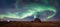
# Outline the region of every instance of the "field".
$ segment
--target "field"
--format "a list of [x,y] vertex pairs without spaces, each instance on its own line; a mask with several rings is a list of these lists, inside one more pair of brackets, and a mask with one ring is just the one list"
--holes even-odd
[[10,22],[0,22],[0,27],[60,27],[60,22],[58,21],[45,21],[44,23],[44,21],[40,23],[41,22],[36,22],[30,21],[32,22],[24,21],[12,21]]

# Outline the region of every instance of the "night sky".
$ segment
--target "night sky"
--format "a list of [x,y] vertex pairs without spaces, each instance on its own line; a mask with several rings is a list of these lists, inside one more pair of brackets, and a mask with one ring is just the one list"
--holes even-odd
[[34,19],[34,16],[37,17],[43,21],[59,21],[60,19],[60,0],[0,0],[0,19],[4,20],[8,20],[6,19],[11,20],[13,19],[18,21],[18,18],[21,22],[22,20],[25,21],[30,21]]

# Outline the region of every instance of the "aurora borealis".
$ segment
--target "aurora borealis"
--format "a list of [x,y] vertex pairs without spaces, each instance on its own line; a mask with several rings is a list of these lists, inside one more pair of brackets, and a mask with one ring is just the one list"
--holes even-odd
[[1,13],[0,17],[2,18],[6,17],[10,18],[14,18],[23,19],[29,16],[31,16],[37,13],[37,12],[41,12],[48,11],[55,12],[47,17],[48,19],[52,17],[56,14],[56,12],[55,8],[54,8],[47,6],[38,6],[40,5],[36,6],[33,6],[34,4],[31,6],[30,4],[30,7],[28,6],[26,7],[27,6],[23,7],[23,8],[27,7],[26,8],[30,8],[25,11],[26,12],[21,12],[19,11],[14,13],[8,12],[7,15],[5,14],[2,15]]
[[[53,18],[57,14],[57,10],[56,7],[49,5],[49,3],[48,0],[42,0],[41,2],[43,2],[44,4],[41,4],[41,3],[34,3],[37,2],[38,0],[34,2],[31,2],[29,0],[23,1],[23,0],[15,0],[15,2],[11,4],[14,8],[8,7],[10,4],[8,6],[6,5],[6,7],[4,9],[0,9],[0,19],[4,19],[4,17],[7,17],[8,18],[24,19],[28,17],[30,17],[33,16],[35,18],[35,17],[39,17],[40,19],[50,19]],[[1,10],[3,10],[2,12]],[[13,0],[14,1],[14,0]],[[29,1],[29,2],[28,1]],[[28,2],[28,3],[27,2]],[[5,9],[5,10],[4,10]]]

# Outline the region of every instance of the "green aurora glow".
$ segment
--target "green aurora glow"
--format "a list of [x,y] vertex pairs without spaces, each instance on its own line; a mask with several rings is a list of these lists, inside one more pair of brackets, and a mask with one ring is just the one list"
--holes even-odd
[[[45,18],[48,19],[49,19],[53,17],[56,13],[56,8],[55,8],[51,6],[47,6],[39,5],[35,4],[37,5],[33,4],[28,4],[30,5],[24,5],[23,9],[24,8],[28,8],[25,12],[21,12],[21,11],[13,13],[9,12],[6,14],[0,14],[0,18],[8,17],[9,18],[13,18],[22,19],[26,18],[26,17],[34,15],[34,16],[35,18],[35,15],[34,14],[37,12],[39,12],[50,11],[55,12],[53,14],[48,16],[48,17]],[[16,1],[16,9],[20,9],[18,5],[19,3],[19,1]],[[45,1],[47,4],[47,0]]]
[[[23,19],[29,16],[31,16],[35,14],[36,12],[40,12],[49,11],[55,12],[54,13],[46,18],[47,19],[52,18],[56,13],[56,9],[52,7],[48,6],[33,6],[32,8],[28,9],[24,12],[23,13],[21,12],[10,13],[12,12],[7,13],[7,15],[5,14],[1,14],[0,17],[0,18],[9,17],[7,18],[12,18]],[[20,15],[18,14],[21,13]],[[27,6],[27,8],[28,8],[28,7]]]

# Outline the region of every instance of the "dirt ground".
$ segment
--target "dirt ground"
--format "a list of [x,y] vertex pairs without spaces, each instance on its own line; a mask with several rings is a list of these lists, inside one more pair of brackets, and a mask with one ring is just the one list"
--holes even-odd
[[0,22],[0,27],[60,27],[60,22],[29,22],[25,21],[27,22],[23,21],[15,21],[13,22]]

